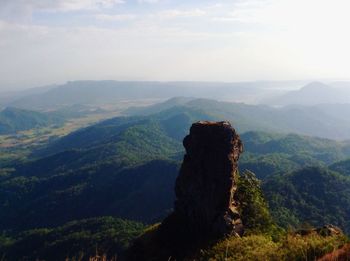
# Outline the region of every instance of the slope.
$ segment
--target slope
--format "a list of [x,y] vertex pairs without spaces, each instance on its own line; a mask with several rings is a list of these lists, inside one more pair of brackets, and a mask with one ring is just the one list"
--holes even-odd
[[132,240],[140,234],[146,227],[140,223],[109,217],[101,217],[70,222],[60,227],[30,230],[19,234],[12,238],[4,238],[2,243],[0,235],[0,254],[4,260],[44,260],[64,260],[68,259],[79,260],[87,260],[98,255],[104,255],[109,258],[116,256],[121,257],[121,255],[130,244]]
[[235,125],[240,133],[248,131],[260,131],[286,133],[295,133],[299,134],[340,140],[345,139],[350,139],[350,121],[346,113],[349,109],[347,105],[329,105],[306,106],[298,105],[279,108],[272,107],[265,105],[250,105],[242,103],[222,102],[205,99],[192,99],[186,102],[184,99],[172,99],[160,104],[144,108],[134,109],[125,111],[126,116],[132,116],[138,114],[146,115],[159,112],[164,111],[164,108],[179,107],[201,111],[206,114],[217,120],[228,120]]
[[[152,222],[164,216],[172,206],[173,196],[172,186],[177,175],[179,160],[182,160],[183,150],[181,142],[192,122],[201,119],[216,119],[194,108],[175,107],[155,115],[138,117],[120,117],[108,120],[77,131],[50,143],[47,147],[35,152],[27,162],[9,166],[8,169],[13,169],[12,173],[0,177],[0,219],[1,229],[21,230],[36,227],[56,226],[71,220],[106,215],[114,215],[146,222]],[[350,150],[348,144],[329,140],[296,135],[272,134],[257,132],[250,132],[242,135],[242,139],[245,145],[245,151],[240,162],[240,170],[248,169],[254,171],[258,177],[264,179],[275,174],[281,174],[310,165],[324,166],[350,157]]]
[[279,224],[286,227],[287,225],[296,226],[306,222],[317,227],[324,224],[334,224],[339,226],[349,233],[350,229],[350,224],[349,220],[350,212],[350,179],[335,172],[330,171],[326,168],[312,167],[308,167],[285,175],[270,177],[263,185],[263,189],[275,219]]
[[0,112],[0,135],[7,134],[11,134],[15,133],[19,131],[27,130],[40,127],[45,127],[54,124],[60,124],[64,121],[59,117],[54,117],[50,115],[38,112],[25,110],[20,109],[11,107],[8,107]]
[[273,99],[266,100],[265,103],[270,104],[282,106],[299,104],[297,105],[313,105],[322,104],[345,103],[350,103],[350,92],[345,88],[338,88],[319,82],[313,82],[306,85],[300,89],[295,91],[291,91],[281,96],[277,97]]

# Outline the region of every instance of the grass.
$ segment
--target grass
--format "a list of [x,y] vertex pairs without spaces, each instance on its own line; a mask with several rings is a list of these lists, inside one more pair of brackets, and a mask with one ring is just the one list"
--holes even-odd
[[230,238],[222,241],[210,248],[205,250],[202,250],[197,259],[210,261],[218,260],[229,261],[244,261],[255,260],[253,261],[266,260],[287,261],[291,260],[300,261],[315,260],[341,247],[347,242],[347,238],[343,235],[323,237],[315,233],[306,236],[287,234],[277,241],[273,241],[271,237],[264,235],[252,235],[240,238]]
[[324,256],[317,261],[331,261],[350,260],[350,244],[347,244],[341,248],[334,251]]
[[[343,256],[350,251],[350,244],[348,245],[349,240],[344,234],[324,236],[312,231],[309,235],[302,235],[291,232],[284,232],[279,237],[275,237],[265,234],[252,234],[241,237],[231,237],[209,245],[198,250],[194,253],[187,253],[185,258],[175,258],[174,250],[179,253],[183,252],[181,248],[184,240],[180,239],[173,240],[168,233],[164,238],[160,239],[158,232],[160,227],[157,225],[149,228],[141,237],[136,240],[134,245],[129,250],[129,260],[166,260],[172,256],[171,260],[198,261],[295,261],[313,261],[328,255],[332,257],[337,256]],[[339,260],[348,260],[346,259],[322,259],[322,261]]]

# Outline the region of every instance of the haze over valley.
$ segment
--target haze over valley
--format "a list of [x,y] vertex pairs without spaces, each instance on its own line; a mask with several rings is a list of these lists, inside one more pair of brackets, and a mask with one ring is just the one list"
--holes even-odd
[[233,260],[237,261],[276,260],[350,260],[350,65],[348,26],[350,3],[344,0],[229,0],[225,1],[121,0],[0,0],[0,261],[74,261],[140,261]]

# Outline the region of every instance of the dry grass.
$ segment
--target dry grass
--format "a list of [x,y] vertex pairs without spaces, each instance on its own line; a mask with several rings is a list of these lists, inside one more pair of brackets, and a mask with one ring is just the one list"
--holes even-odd
[[[240,238],[233,238],[220,242],[210,249],[203,251],[199,259],[200,260],[208,260],[212,261],[216,260],[231,261],[265,260],[288,261],[301,260],[299,261],[316,260],[328,253],[337,250],[346,243],[347,239],[343,236],[335,236],[323,237],[316,234],[312,234],[307,236],[293,235],[287,235],[275,243],[269,236],[261,235],[253,235]],[[321,261],[338,260],[336,259],[325,259]],[[340,259],[344,261],[348,259]]]
[[318,260],[319,261],[350,261],[350,244],[347,244],[341,248],[336,250],[331,253],[327,254]]

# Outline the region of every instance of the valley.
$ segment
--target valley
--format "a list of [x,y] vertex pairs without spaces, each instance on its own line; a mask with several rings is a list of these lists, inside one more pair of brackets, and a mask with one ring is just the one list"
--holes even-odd
[[350,1],[243,0],[212,1],[133,0],[0,0],[0,261],[350,261],[350,97],[350,38],[348,33]]
[[[349,234],[350,199],[348,161],[350,157],[350,142],[339,137],[346,137],[347,122],[345,118],[334,117],[334,113],[320,113],[325,107],[293,107],[275,108],[262,105],[222,102],[213,100],[178,97],[156,103],[150,100],[129,102],[90,109],[91,105],[69,107],[55,111],[49,111],[50,115],[65,115],[65,119],[61,126],[45,126],[1,136],[0,181],[0,228],[2,232],[0,250],[13,256],[18,251],[34,256],[45,256],[56,255],[63,244],[77,244],[76,248],[69,250],[65,255],[76,256],[80,250],[91,256],[91,245],[98,241],[100,245],[99,250],[109,256],[115,251],[123,253],[135,237],[141,234],[144,228],[160,221],[172,211],[174,198],[174,185],[184,154],[182,140],[187,134],[192,123],[201,120],[219,121],[227,119],[237,128],[245,148],[238,165],[240,173],[252,172],[261,181],[262,195],[266,199],[272,219],[280,229],[303,227],[306,223],[316,227],[331,223]],[[100,234],[104,229],[116,231],[125,229],[126,234]],[[113,245],[108,237],[112,235],[124,244]],[[37,249],[42,247],[40,242],[53,245],[42,252]],[[332,130],[335,124],[344,125],[336,134]],[[25,249],[24,245],[28,240],[36,243]],[[328,122],[335,122],[332,127],[328,127]],[[69,241],[60,243],[60,238]]]

